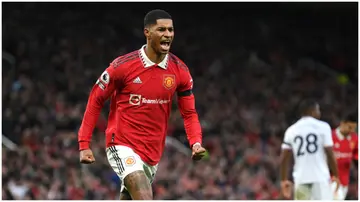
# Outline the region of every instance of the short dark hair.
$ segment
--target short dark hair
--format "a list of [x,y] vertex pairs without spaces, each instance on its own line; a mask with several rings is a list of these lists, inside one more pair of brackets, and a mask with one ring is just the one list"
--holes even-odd
[[158,19],[172,19],[171,15],[165,11],[164,10],[156,9],[147,13],[144,18],[144,27],[148,27],[147,26],[156,24]]
[[356,122],[357,124],[358,120],[358,112],[352,112],[347,114],[343,117],[342,121],[347,122]]
[[318,105],[318,102],[316,100],[312,99],[306,99],[302,101],[301,101],[299,105],[299,111],[300,115],[307,115],[311,110],[315,109],[316,105]]

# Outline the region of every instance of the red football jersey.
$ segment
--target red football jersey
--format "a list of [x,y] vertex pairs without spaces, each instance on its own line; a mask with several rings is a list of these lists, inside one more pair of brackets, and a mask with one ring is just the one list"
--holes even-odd
[[105,132],[106,136],[111,136],[111,135],[116,133],[116,100],[116,91],[111,95],[110,102],[110,109],[109,113],[108,118],[107,128]]
[[341,185],[346,186],[349,184],[350,167],[353,159],[358,160],[358,138],[356,133],[352,133],[348,136],[346,137],[341,134],[339,130],[340,129],[336,129],[332,131],[332,135],[334,144],[334,148],[333,146],[335,156],[337,160],[339,174]]
[[142,160],[150,165],[155,165],[159,162],[164,148],[168,121],[170,115],[173,95],[178,92],[178,104],[182,115],[187,136],[190,146],[197,142],[201,143],[202,139],[201,129],[197,113],[195,109],[195,101],[192,91],[193,83],[192,78],[186,65],[170,52],[161,63],[155,64],[145,55],[144,46],[139,50],[119,57],[113,61],[110,65],[102,74],[91,91],[82,124],[80,128],[78,137],[80,150],[89,148],[90,141],[94,126],[103,105],[106,100],[111,96],[110,110],[107,130],[106,131],[106,146],[119,145],[127,146],[133,149],[142,159]]

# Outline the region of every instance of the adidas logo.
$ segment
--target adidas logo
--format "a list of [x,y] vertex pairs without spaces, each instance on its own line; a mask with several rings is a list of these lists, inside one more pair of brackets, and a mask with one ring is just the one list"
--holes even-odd
[[132,81],[134,82],[132,83],[137,83],[138,84],[142,83],[141,79],[138,77]]

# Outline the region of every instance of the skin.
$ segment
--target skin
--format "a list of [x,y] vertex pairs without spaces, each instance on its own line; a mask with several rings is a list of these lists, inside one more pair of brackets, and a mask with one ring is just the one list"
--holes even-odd
[[124,184],[129,194],[133,200],[152,200],[153,198],[153,194],[151,185],[149,181],[146,176],[144,171],[136,171],[132,173],[131,173],[125,177],[124,182]]
[[[120,193],[120,200],[151,200],[153,196],[152,195],[152,189],[150,184],[146,178],[146,177],[143,171],[137,171],[135,172],[130,174],[124,179],[125,187],[127,187],[130,191],[130,192],[125,189]],[[204,157],[205,153],[206,150],[200,145],[197,144],[193,146],[192,151],[192,159],[196,161],[200,160]],[[151,199],[143,199],[146,197],[151,197]],[[137,185],[142,184],[142,187]],[[134,193],[133,195],[129,194]]]
[[[173,21],[170,19],[158,19],[156,24],[148,26],[144,28],[144,34],[146,38],[147,42],[145,52],[149,59],[153,62],[157,64],[161,62],[169,51],[174,37],[174,32]],[[131,173],[125,177],[124,182],[126,189],[123,190],[120,195],[120,200],[153,200],[153,194],[151,185],[144,172],[145,171],[136,171]],[[192,159],[196,161],[200,160],[204,157],[206,150],[199,144],[194,144],[192,147]],[[86,164],[90,164],[96,161],[91,150],[89,149],[84,150],[80,151],[80,162]],[[161,43],[165,41],[169,42],[169,46],[167,50],[162,48]]]
[[[152,62],[156,63],[160,63],[164,59],[166,55],[169,51],[172,43],[174,39],[174,30],[173,21],[170,19],[158,19],[156,24],[150,25],[144,28],[144,34],[146,38],[147,42],[146,49],[145,47],[145,52],[148,57]],[[206,150],[201,145],[195,144],[192,148],[192,160],[199,160],[203,158]],[[161,42],[168,41],[169,43],[169,50],[164,50],[161,46]]]
[[157,64],[161,62],[169,51],[170,50],[163,50],[160,44],[161,42],[166,41],[170,42],[169,47],[169,49],[174,38],[174,32],[173,21],[170,19],[158,19],[156,24],[152,25],[150,25],[144,28],[144,34],[146,38],[147,42],[147,45],[145,51],[146,54],[151,61]]
[[205,156],[206,150],[206,149],[201,146],[202,145],[196,144],[192,147],[192,159],[196,161],[200,160]]
[[356,122],[346,121],[341,121],[340,126],[339,125],[340,129],[341,134],[342,134],[346,137],[353,132],[355,132],[357,127],[357,123]]
[[[288,180],[287,175],[292,154],[292,150],[288,149],[283,149],[281,153],[280,162],[281,160],[280,167],[281,187],[281,191],[284,198],[286,199],[290,199],[291,197],[292,187],[292,183]],[[330,170],[334,176],[332,180],[336,182],[337,182],[336,192],[338,189],[340,184],[339,179],[337,165],[335,155],[334,157],[333,147],[325,147],[325,151],[328,161],[328,163]],[[317,104],[311,109],[302,115],[305,116],[309,116],[313,117],[320,120],[321,114],[320,108],[318,104]]]
[[120,200],[132,200],[132,199],[129,193],[125,188],[120,194]]
[[90,164],[96,161],[95,160],[95,159],[93,154],[91,150],[92,149],[84,149],[86,150],[81,150],[80,153],[80,163],[86,164]]
[[[347,137],[348,136],[352,133],[356,131],[357,126],[357,122],[347,121],[341,121],[339,126],[340,132],[343,136]],[[353,164],[356,168],[357,170],[358,166],[358,160],[354,159],[353,162]]]

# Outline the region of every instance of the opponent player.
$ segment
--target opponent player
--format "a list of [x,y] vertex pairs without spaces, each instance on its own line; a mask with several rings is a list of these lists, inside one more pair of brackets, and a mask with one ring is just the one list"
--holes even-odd
[[334,193],[334,199],[339,200],[345,200],[347,193],[348,189],[350,170],[352,160],[357,169],[358,165],[358,139],[357,135],[355,131],[357,127],[357,113],[351,113],[344,117],[341,122],[338,128],[333,131],[332,136],[334,144],[334,150],[339,172],[340,180],[340,186],[337,192],[335,189],[336,185],[335,182],[332,186]]
[[281,186],[283,196],[288,199],[291,197],[291,184],[287,177],[288,166],[291,155],[293,152],[294,162],[293,177],[295,186],[294,195],[295,200],[331,200],[333,197],[331,193],[331,181],[329,167],[334,175],[334,180],[338,181],[338,172],[336,162],[332,148],[333,144],[331,133],[331,129],[328,123],[318,120],[320,117],[320,111],[319,106],[316,101],[310,100],[305,100],[300,105],[301,119],[291,126],[286,130],[282,146],[281,161]]
[[170,115],[173,94],[177,93],[180,112],[184,120],[184,124],[187,136],[192,152],[192,158],[197,161],[205,155],[205,149],[201,146],[202,140],[202,132],[195,106],[195,100],[192,92],[193,82],[187,66],[173,54],[169,53],[170,47],[174,37],[174,30],[172,18],[168,13],[162,10],[153,10],[146,15],[144,21],[144,33],[147,40],[146,44],[138,50],[115,59],[99,78],[91,91],[82,123],[79,131],[78,138],[80,150],[80,163],[93,163],[95,159],[90,148],[90,142],[95,124],[105,101],[111,96],[110,110],[108,128],[106,132],[106,150],[108,161],[121,180],[122,185],[120,199],[147,200],[153,199],[151,184],[153,180],[164,148],[168,119]]

